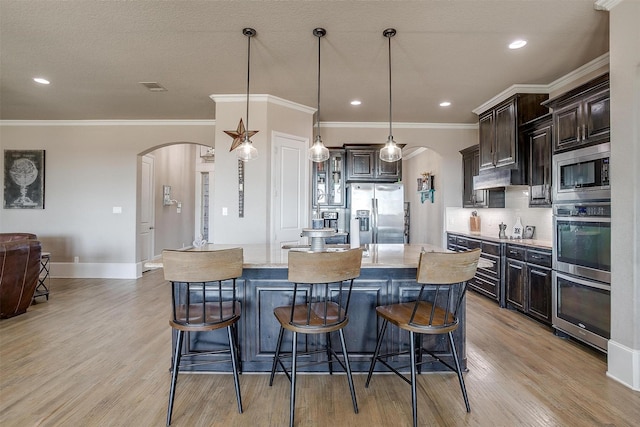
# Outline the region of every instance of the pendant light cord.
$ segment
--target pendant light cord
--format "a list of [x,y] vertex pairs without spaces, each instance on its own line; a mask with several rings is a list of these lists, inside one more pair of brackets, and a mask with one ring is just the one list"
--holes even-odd
[[317,135],[319,135],[320,121],[320,88],[321,80],[320,82],[321,62],[321,35],[318,35],[318,61],[317,84],[317,108],[316,123]]
[[391,85],[392,81],[391,76],[391,37],[396,34],[394,30],[393,34],[387,35],[388,41],[388,58],[389,80],[389,138],[392,139],[392,90]]
[[246,124],[245,141],[249,139],[248,135],[250,130],[249,123],[249,98],[250,90],[249,92],[250,84],[250,49],[252,33],[247,34],[248,40],[248,44],[247,67],[247,91],[246,114]]

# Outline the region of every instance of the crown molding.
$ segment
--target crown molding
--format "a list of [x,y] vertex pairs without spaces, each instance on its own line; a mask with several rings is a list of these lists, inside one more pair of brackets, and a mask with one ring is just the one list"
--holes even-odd
[[[458,129],[473,130],[478,128],[478,123],[421,123],[399,122],[393,122],[393,129]],[[321,127],[326,128],[372,128],[376,129],[380,128],[387,129],[389,128],[389,122],[321,122]]]
[[472,112],[478,115],[488,110],[512,96],[519,93],[550,93],[560,89],[601,68],[609,64],[609,53],[607,52],[575,70],[546,85],[538,85],[516,84],[510,87],[474,109]]
[[596,0],[594,3],[594,9],[604,11],[609,11],[622,2],[624,0]]
[[[251,102],[265,102],[281,106],[309,114],[315,114],[316,109],[275,96],[266,94],[253,94],[248,97]],[[247,95],[231,94],[213,94],[209,96],[214,102],[219,103],[241,102],[246,103]]]
[[215,120],[0,120],[0,126],[215,126]]

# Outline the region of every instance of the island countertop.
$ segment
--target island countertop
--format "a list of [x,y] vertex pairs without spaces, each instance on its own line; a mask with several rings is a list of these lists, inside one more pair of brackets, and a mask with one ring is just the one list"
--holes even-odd
[[[369,244],[362,258],[362,268],[417,268],[419,257],[421,250],[439,252],[447,252],[447,250],[437,246],[426,244]],[[289,251],[300,250],[296,248],[286,249],[267,244],[208,244],[200,248],[195,248],[190,250],[215,250],[242,247],[244,260],[243,267],[248,269],[257,268],[287,268]],[[161,264],[153,263],[148,263],[147,266],[161,267]],[[340,245],[328,245],[329,250]]]

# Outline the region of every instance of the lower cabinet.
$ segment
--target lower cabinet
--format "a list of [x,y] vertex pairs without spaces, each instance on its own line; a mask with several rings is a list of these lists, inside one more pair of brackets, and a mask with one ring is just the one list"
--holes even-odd
[[507,307],[517,309],[547,324],[551,324],[551,293],[552,287],[551,252],[546,250],[528,248],[511,244],[506,244],[505,281],[506,301]]

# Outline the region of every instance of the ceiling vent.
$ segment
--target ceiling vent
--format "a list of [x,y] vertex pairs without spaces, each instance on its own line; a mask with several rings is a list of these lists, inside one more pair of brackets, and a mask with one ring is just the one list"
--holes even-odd
[[157,82],[141,82],[139,83],[146,87],[149,91],[154,92],[163,92],[168,90]]

